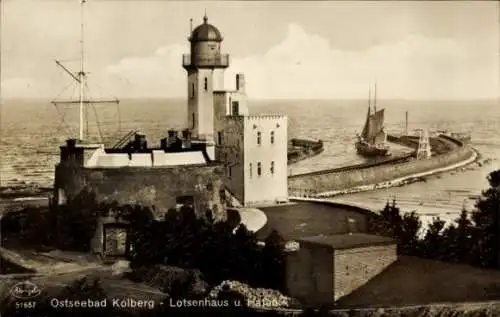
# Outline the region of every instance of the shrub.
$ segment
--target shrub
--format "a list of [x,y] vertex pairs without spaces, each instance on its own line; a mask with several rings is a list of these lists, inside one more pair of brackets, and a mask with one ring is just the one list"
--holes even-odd
[[433,219],[425,235],[421,240],[418,235],[421,226],[421,222],[416,214],[412,212],[401,216],[401,212],[394,200],[392,204],[387,203],[384,209],[369,222],[369,230],[373,233],[393,237],[399,240],[398,250],[402,254],[415,255],[427,258],[460,263],[466,263],[487,268],[498,267],[499,263],[500,224],[499,220],[500,210],[500,169],[490,173],[488,177],[490,188],[483,192],[477,200],[469,220],[467,209],[463,208],[460,215],[453,224],[446,227],[444,222],[438,217]]
[[263,287],[277,287],[283,284],[284,261],[283,242],[277,231],[271,234],[264,248],[258,246],[255,234],[249,231],[242,224],[233,234],[233,228],[228,223],[222,222],[214,223],[205,219],[197,218],[191,208],[185,207],[179,212],[168,212],[164,221],[154,221],[144,226],[133,228],[131,243],[133,249],[129,257],[132,268],[146,267],[161,264],[185,268],[196,268],[202,272],[205,280],[213,285],[225,280],[239,280],[252,286]]

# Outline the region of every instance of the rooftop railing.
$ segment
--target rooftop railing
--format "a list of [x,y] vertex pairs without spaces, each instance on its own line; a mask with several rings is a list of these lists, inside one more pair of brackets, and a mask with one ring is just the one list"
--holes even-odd
[[229,67],[229,54],[211,55],[199,55],[193,56],[190,54],[183,54],[182,61],[184,67]]

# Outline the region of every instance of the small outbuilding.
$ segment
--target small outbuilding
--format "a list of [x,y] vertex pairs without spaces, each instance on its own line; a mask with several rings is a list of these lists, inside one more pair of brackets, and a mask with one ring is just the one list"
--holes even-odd
[[351,234],[333,235],[329,236],[323,235],[297,239],[299,246],[287,254],[286,277],[286,288],[289,295],[300,300],[307,305],[331,305],[340,298],[352,292],[386,269],[390,265],[397,260],[397,242],[393,239],[380,236],[357,233]]

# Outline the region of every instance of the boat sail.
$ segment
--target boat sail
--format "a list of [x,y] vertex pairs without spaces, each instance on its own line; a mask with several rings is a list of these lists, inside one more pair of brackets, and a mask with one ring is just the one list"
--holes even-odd
[[390,149],[387,143],[387,135],[384,129],[384,121],[385,109],[376,110],[376,87],[375,85],[374,110],[373,114],[371,111],[371,91],[369,92],[369,96],[367,117],[361,135],[358,135],[358,139],[355,145],[358,154],[365,156],[385,156],[390,155]]

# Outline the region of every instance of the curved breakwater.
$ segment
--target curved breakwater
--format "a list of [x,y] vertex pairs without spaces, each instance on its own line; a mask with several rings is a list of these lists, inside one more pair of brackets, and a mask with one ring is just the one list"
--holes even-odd
[[459,141],[446,136],[440,136],[439,139],[444,143],[453,144],[453,148],[445,153],[440,154],[427,159],[417,160],[409,155],[374,164],[365,164],[292,176],[288,177],[289,195],[297,197],[327,197],[387,187],[398,186],[418,180],[425,176],[458,168],[473,162],[479,154],[472,148],[463,144]]
[[322,153],[324,149],[322,140],[313,140],[293,138],[289,141],[288,150],[288,164],[292,164],[304,160]]

